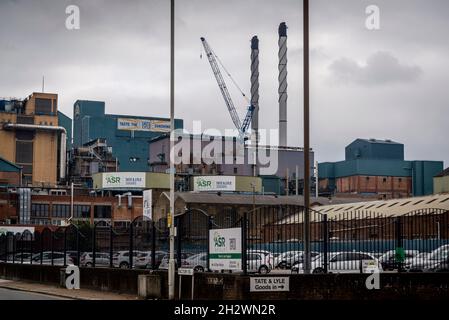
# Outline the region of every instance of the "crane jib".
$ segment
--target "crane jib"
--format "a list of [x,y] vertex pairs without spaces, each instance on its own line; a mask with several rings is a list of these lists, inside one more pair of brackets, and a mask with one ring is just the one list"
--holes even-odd
[[[254,106],[249,106],[247,113],[242,123],[238,115],[224,80],[217,62],[216,55],[215,55],[204,37],[200,37],[214,75],[218,84],[220,90],[224,99],[232,120],[235,126],[238,129],[240,137],[241,136],[245,135],[246,131],[250,125],[254,111]],[[223,64],[221,64],[224,69],[228,75],[246,99],[246,96],[238,86],[224,67]]]

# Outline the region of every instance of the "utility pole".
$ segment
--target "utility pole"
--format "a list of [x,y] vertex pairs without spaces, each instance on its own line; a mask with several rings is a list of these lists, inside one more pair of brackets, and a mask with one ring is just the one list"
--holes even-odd
[[72,180],[71,185],[71,196],[70,213],[70,219],[68,220],[72,221],[74,216],[74,184]]
[[310,139],[309,135],[310,131],[309,124],[310,124],[309,113],[309,0],[303,0],[303,41],[304,63],[304,193],[303,191],[304,199],[304,215],[303,224],[304,230],[303,234],[304,238],[304,273],[309,275],[311,266],[310,249],[310,192],[310,160],[309,156],[310,152]]
[[175,132],[174,123],[174,93],[175,67],[174,63],[175,27],[175,0],[171,0],[171,26],[170,55],[170,129],[171,133],[170,144],[170,210],[168,218],[170,231],[169,244],[170,249],[169,258],[169,271],[168,278],[169,300],[174,300],[175,296],[175,265],[174,252],[175,238],[174,215],[174,156],[173,152],[174,146],[174,136]]

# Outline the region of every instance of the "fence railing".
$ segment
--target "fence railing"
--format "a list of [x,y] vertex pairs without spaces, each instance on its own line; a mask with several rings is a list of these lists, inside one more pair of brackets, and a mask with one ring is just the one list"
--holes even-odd
[[[383,271],[432,271],[449,269],[449,212],[441,209],[417,210],[406,214],[385,216],[368,211],[335,212],[326,214],[310,209],[310,225],[312,272],[352,272],[363,271],[361,265],[363,261],[374,260]],[[33,233],[26,231],[20,234],[5,234],[0,236],[0,262],[32,264],[61,265],[73,264],[86,267],[168,269],[169,230],[166,219],[153,221],[138,217],[126,227],[113,226],[103,220],[92,225],[82,224],[63,227],[53,230],[47,228]],[[175,218],[177,230],[175,253],[177,267],[188,267],[200,271],[209,271],[209,231],[213,229],[238,227],[242,229],[242,261],[243,273],[261,272],[301,272],[304,252],[303,234],[304,230],[302,206],[286,206],[259,207],[240,214],[222,211],[213,216],[200,209],[190,209]]]

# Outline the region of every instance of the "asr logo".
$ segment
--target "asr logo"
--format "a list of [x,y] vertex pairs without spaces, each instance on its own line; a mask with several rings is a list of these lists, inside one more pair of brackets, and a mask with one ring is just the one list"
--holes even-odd
[[114,176],[109,176],[111,177],[106,177],[106,180],[108,184],[119,184],[120,182],[120,177]]
[[197,182],[197,186],[200,187],[204,188],[207,187],[211,187],[212,182],[210,180],[198,179]]
[[214,246],[217,247],[224,247],[225,245],[225,238],[221,236],[217,231],[214,235],[214,239],[213,237],[214,242]]

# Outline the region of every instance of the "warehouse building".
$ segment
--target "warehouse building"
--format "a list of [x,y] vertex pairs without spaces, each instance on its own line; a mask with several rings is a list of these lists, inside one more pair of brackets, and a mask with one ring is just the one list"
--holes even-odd
[[447,168],[447,169],[440,173],[434,177],[434,193],[437,194],[445,193],[449,193],[449,168]]
[[377,195],[383,198],[396,198],[429,195],[433,193],[433,177],[443,170],[443,161],[404,161],[404,145],[390,140],[362,139],[357,139],[346,147],[346,155],[344,161],[332,163],[319,163],[319,187],[320,193],[335,194]]
[[[133,172],[148,171],[149,140],[157,137],[164,133],[170,132],[170,119],[162,118],[144,117],[124,115],[108,114],[105,113],[105,103],[100,101],[95,101],[77,100],[74,105],[74,119],[73,123],[74,133],[73,143],[75,148],[80,147],[97,139],[103,139],[108,146],[112,148],[112,156],[118,158],[118,167],[119,171]],[[179,119],[175,119],[175,129],[183,128],[183,121]]]

